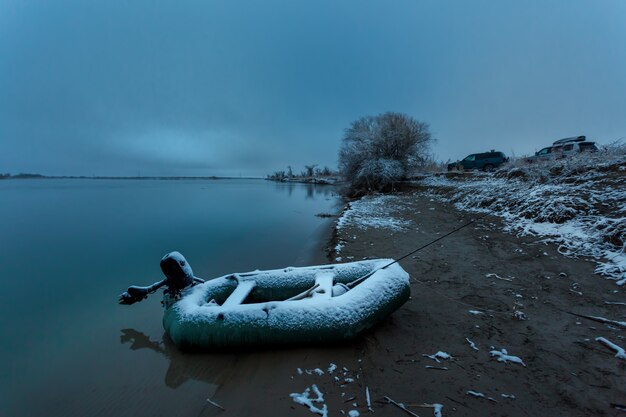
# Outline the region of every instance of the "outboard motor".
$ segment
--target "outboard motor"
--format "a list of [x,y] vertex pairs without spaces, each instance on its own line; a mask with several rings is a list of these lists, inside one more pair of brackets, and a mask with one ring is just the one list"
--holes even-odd
[[167,286],[166,293],[176,296],[181,290],[205,281],[194,276],[192,269],[182,254],[175,251],[167,254],[161,259],[160,266],[166,278],[147,287],[135,286],[130,286],[127,290],[119,296],[119,303],[129,305],[141,301],[146,298],[149,294],[153,293],[163,286]]
[[171,289],[177,290],[181,290],[193,284],[194,280],[193,271],[183,255],[175,251],[167,254],[160,260],[160,266],[165,276],[167,281],[166,285]]

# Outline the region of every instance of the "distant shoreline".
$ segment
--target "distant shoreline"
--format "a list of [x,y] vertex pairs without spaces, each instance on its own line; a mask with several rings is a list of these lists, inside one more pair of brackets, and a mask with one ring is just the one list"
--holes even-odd
[[30,174],[22,175],[21,174],[3,177],[0,177],[0,180],[18,180],[41,179],[84,179],[107,180],[212,180],[235,179],[248,179],[263,180],[266,178],[260,177],[233,177],[211,176],[50,176],[34,174]]

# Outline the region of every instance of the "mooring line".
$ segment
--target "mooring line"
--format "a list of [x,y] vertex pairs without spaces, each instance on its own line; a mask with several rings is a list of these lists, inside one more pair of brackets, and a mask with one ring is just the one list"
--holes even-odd
[[[488,211],[481,215],[441,236],[427,243],[391,262],[379,268],[375,269],[366,275],[351,282],[347,286],[351,289],[371,276],[376,272],[395,264],[404,259],[418,252],[467,227],[493,214],[492,212]],[[450,297],[436,291],[429,287],[431,291],[447,299],[483,312],[487,312],[493,314],[504,315],[502,314],[510,315],[510,312],[500,312],[488,309],[481,308],[461,301]],[[541,185],[547,185],[566,176],[562,174],[545,182]],[[415,279],[415,281],[423,285],[427,285],[425,283],[419,280]],[[529,190],[533,188],[534,184],[530,184],[528,188]]]

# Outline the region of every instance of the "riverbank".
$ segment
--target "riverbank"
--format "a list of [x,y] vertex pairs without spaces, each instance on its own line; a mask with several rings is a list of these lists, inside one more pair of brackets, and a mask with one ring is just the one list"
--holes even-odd
[[[602,337],[622,347],[626,345],[622,329],[617,325],[604,324],[571,315],[564,311],[623,321],[626,310],[622,288],[594,273],[594,263],[585,260],[563,257],[555,244],[547,244],[532,236],[518,237],[502,231],[503,225],[499,218],[489,216],[403,261],[401,265],[411,275],[412,299],[385,322],[357,343],[361,361],[360,383],[377,401],[386,396],[404,404],[443,403],[443,415],[465,416],[612,415],[618,410],[610,404],[626,404],[626,392],[620,381],[624,378],[625,362],[595,339]],[[338,222],[334,256],[336,260],[349,261],[372,257],[398,257],[478,216],[457,210],[453,205],[428,197],[423,189],[396,195],[369,197],[353,202]],[[384,408],[385,415],[403,415],[402,411],[376,402],[374,409]],[[408,407],[419,415],[432,415],[432,411]],[[441,351],[451,356],[434,358],[426,357]]]

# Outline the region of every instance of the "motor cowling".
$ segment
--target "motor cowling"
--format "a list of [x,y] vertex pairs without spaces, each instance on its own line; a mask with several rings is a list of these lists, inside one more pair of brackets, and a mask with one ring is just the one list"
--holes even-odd
[[194,277],[192,269],[182,254],[175,251],[167,254],[160,260],[160,266],[167,279],[167,285],[170,289],[181,290],[192,285],[194,281]]

